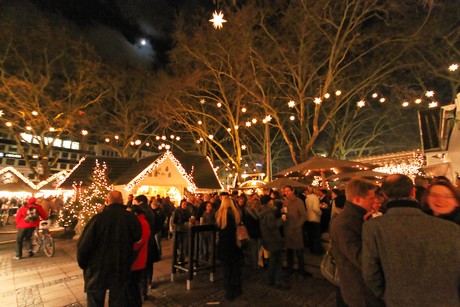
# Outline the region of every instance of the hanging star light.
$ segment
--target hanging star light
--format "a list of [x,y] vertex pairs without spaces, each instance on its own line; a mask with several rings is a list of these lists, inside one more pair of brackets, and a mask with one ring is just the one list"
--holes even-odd
[[451,64],[448,69],[450,70],[448,71],[456,71],[459,67],[459,65],[457,64]]
[[216,12],[218,11],[214,11],[212,15],[213,18],[209,20],[213,25],[214,28],[217,29],[222,29],[223,27],[223,23],[227,22],[228,21],[224,19],[224,15],[222,11]]
[[431,91],[427,91],[425,94],[426,97],[433,97],[434,95],[434,91],[430,90]]
[[365,106],[366,102],[363,100],[361,100],[357,102],[357,107],[361,108]]
[[314,99],[314,103],[318,105],[321,104],[322,100],[321,98],[317,97],[315,98]]
[[288,103],[288,107],[293,108],[295,107],[295,102],[292,100],[291,99]]
[[438,102],[436,101],[431,101],[433,102],[429,103],[429,108],[434,108],[438,106]]

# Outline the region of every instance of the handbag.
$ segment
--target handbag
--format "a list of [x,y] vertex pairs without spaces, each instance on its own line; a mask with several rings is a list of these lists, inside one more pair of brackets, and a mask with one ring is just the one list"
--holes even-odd
[[237,228],[237,243],[238,247],[241,247],[245,241],[249,240],[249,238],[250,238],[246,227],[242,224],[240,224]]
[[326,252],[322,259],[320,266],[321,272],[325,279],[337,286],[339,286],[339,278],[337,270],[336,262],[331,252],[330,247]]

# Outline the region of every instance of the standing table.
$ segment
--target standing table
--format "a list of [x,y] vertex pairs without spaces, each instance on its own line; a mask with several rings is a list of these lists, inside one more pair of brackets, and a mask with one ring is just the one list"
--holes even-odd
[[[174,233],[172,266],[171,281],[174,282],[174,278],[177,271],[178,270],[188,273],[187,280],[187,290],[191,290],[191,282],[195,273],[199,271],[210,269],[210,281],[214,282],[214,277],[216,262],[216,231],[217,229],[215,224],[204,224],[187,222],[182,229],[186,233],[189,243],[188,260],[184,263],[179,263],[177,252],[178,239],[175,230]],[[212,232],[211,243],[211,250],[212,254],[210,262],[199,259],[199,234],[203,232]]]

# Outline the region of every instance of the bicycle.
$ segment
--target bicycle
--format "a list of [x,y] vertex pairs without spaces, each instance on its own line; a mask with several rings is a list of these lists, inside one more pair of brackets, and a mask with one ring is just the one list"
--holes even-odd
[[45,220],[40,222],[39,227],[35,229],[32,239],[32,251],[34,254],[39,252],[42,247],[46,256],[51,257],[54,255],[55,250],[55,246],[54,239],[49,231],[50,220]]

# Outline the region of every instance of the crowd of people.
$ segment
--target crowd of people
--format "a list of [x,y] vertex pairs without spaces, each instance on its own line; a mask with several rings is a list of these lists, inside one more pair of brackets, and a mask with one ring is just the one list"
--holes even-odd
[[[197,222],[217,225],[216,257],[220,260],[226,300],[231,301],[244,293],[241,277],[243,267],[254,270],[267,269],[267,284],[278,289],[289,289],[292,275],[302,278],[311,278],[312,274],[305,269],[304,248],[314,255],[324,254],[324,233],[329,233],[332,245],[332,253],[336,260],[340,281],[337,290],[337,306],[458,306],[460,283],[460,240],[459,236],[460,194],[456,187],[445,178],[439,178],[423,186],[414,186],[411,179],[403,175],[389,175],[380,187],[362,178],[354,178],[346,185],[345,190],[310,187],[299,190],[287,185],[278,191],[264,189],[261,194],[246,195],[238,191],[230,193],[190,195],[180,201],[177,209],[168,198],[152,197],[149,201],[145,195],[130,196],[127,203],[123,202],[120,191],[109,192],[106,208],[90,220],[78,242],[78,263],[84,271],[85,285],[89,306],[103,306],[106,290],[110,290],[109,306],[141,306],[153,281],[153,264],[161,258],[161,240],[176,235],[178,262],[188,262],[187,223]],[[206,262],[211,256],[211,234],[201,233],[199,239],[199,256]],[[243,225],[250,238],[242,242],[238,233]]]

